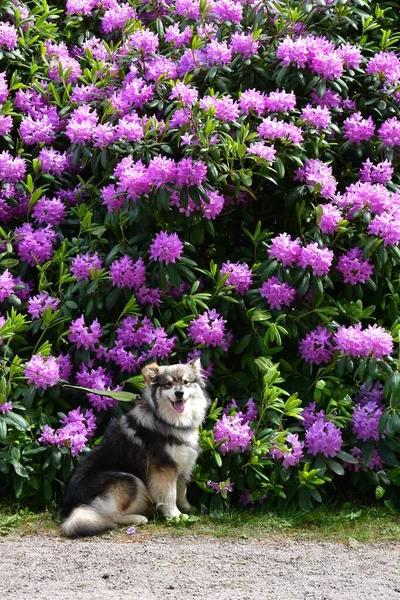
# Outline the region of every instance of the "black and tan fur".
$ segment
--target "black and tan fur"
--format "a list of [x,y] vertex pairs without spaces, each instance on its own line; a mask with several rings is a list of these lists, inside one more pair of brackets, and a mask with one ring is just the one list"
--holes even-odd
[[124,525],[137,525],[147,522],[147,517],[157,512],[167,518],[190,512],[191,507],[186,497],[186,486],[199,453],[198,428],[204,418],[208,404],[204,381],[200,372],[200,362],[196,360],[186,365],[159,366],[154,363],[143,369],[146,386],[141,397],[130,411],[120,419],[112,422],[99,446],[91,450],[76,469],[67,487],[63,509],[64,520],[61,527],[64,535],[71,537],[97,534],[108,529]]

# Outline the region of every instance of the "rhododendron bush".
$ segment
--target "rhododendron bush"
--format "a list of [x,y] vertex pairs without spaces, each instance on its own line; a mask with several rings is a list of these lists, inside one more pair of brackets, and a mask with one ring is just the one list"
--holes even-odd
[[393,3],[358,0],[293,1],[223,0],[70,0],[59,2],[6,0],[0,7],[0,475],[3,491],[25,501],[44,502],[58,498],[78,458],[99,442],[110,419],[125,412],[143,384],[140,371],[147,362],[174,363],[200,356],[213,403],[201,434],[203,453],[194,474],[192,500],[218,514],[226,505],[297,502],[304,510],[344,489],[390,497],[391,489],[400,483],[400,376],[398,372],[400,229],[400,33],[400,19]]

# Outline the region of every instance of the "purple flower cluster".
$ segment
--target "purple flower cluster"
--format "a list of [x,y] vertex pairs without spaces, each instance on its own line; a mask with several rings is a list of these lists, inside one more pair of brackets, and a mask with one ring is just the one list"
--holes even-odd
[[45,390],[49,387],[56,385],[60,377],[60,369],[56,359],[53,356],[43,357],[40,353],[32,356],[30,360],[25,363],[24,374],[27,379],[27,384],[32,384],[37,388],[41,388]]
[[71,270],[72,274],[76,277],[78,281],[89,281],[92,275],[92,273],[101,270],[102,266],[102,261],[98,255],[98,253],[91,254],[89,252],[77,255],[72,261]]
[[363,358],[370,357],[381,359],[391,354],[393,347],[393,340],[391,334],[386,332],[383,328],[376,325],[369,325],[366,329],[362,330],[361,323],[354,326],[346,327],[342,326],[334,335],[334,339],[337,349],[343,354],[351,356]]
[[362,405],[359,405],[355,407],[352,418],[352,428],[357,438],[362,441],[373,440],[378,441],[380,437],[378,430],[380,418],[381,418],[384,408],[384,407],[373,400]]
[[50,308],[55,311],[59,308],[60,304],[60,300],[56,298],[52,298],[47,292],[39,292],[38,296],[33,296],[29,298],[28,303],[28,312],[33,319],[37,319],[42,317],[45,311]]
[[233,415],[229,415],[223,414],[214,427],[214,438],[216,443],[222,442],[218,450],[224,455],[230,452],[246,452],[250,446],[253,435],[252,430],[243,415],[240,411]]
[[288,234],[284,233],[279,235],[271,241],[271,245],[268,251],[269,256],[278,260],[282,261],[283,266],[293,266],[294,263],[303,268],[310,267],[313,273],[320,276],[328,273],[331,267],[333,260],[333,251],[328,248],[320,248],[316,242],[314,242],[302,247],[299,239],[292,240]]
[[283,305],[288,306],[292,304],[296,293],[296,289],[285,282],[281,283],[277,277],[273,276],[263,283],[259,291],[262,297],[266,299],[271,308],[281,310]]
[[188,330],[188,335],[191,337],[195,344],[200,344],[207,347],[212,346],[214,347],[219,346],[225,350],[229,346],[230,340],[225,328],[226,321],[223,317],[219,315],[215,309],[208,311],[206,311],[195,319],[191,321]]
[[86,350],[94,350],[102,335],[102,329],[97,319],[94,320],[90,326],[86,326],[84,314],[80,317],[72,321],[68,338],[71,343],[75,343],[78,349],[82,347]]
[[81,412],[80,406],[76,409],[71,411],[65,416],[60,421],[63,426],[55,430],[48,425],[44,427],[41,435],[39,438],[39,442],[45,445],[55,445],[58,447],[66,446],[70,447],[72,456],[76,456],[84,449],[89,437],[93,435],[96,429],[96,420],[91,408]]
[[102,349],[105,355],[124,371],[131,373],[135,373],[149,360],[165,359],[169,357],[175,345],[176,338],[168,336],[164,328],[160,327],[155,327],[146,316],[141,321],[139,317],[128,317],[122,320],[118,328],[114,347],[109,350]]
[[343,275],[345,283],[349,283],[354,286],[358,283],[365,283],[371,276],[373,272],[373,266],[369,260],[364,260],[361,249],[357,248],[353,248],[346,253],[346,254],[339,257],[337,268]]
[[229,275],[225,283],[225,285],[233,286],[239,295],[244,295],[250,287],[253,279],[252,273],[250,269],[246,263],[232,263],[228,261],[222,264],[221,271],[222,275]]
[[386,332],[383,328],[376,325],[369,325],[366,329],[362,330],[361,323],[354,326],[347,327],[341,326],[334,335],[324,327],[320,327],[308,333],[303,340],[300,341],[299,346],[300,352],[303,359],[312,364],[316,364],[327,363],[331,360],[334,350],[338,350],[342,355],[346,355],[358,358],[364,358],[371,357],[381,359],[391,354],[393,347],[393,340],[391,334]]
[[270,455],[277,459],[283,459],[283,466],[285,470],[292,466],[296,466],[300,461],[303,456],[303,451],[304,443],[299,441],[298,434],[293,434],[289,433],[286,438],[286,448],[275,448],[270,451]]
[[341,449],[343,442],[341,430],[330,421],[318,418],[305,433],[305,446],[308,453],[315,456],[320,453],[327,457],[334,457]]
[[332,168],[317,159],[311,159],[306,162],[304,166],[295,171],[295,180],[304,181],[311,187],[316,190],[320,190],[320,194],[327,199],[331,198],[336,193],[337,183],[332,172]]
[[235,485],[228,480],[224,482],[214,482],[210,480],[209,480],[206,485],[211,489],[218,494],[225,494],[233,491],[233,485]]
[[176,233],[168,234],[167,232],[161,231],[155,235],[150,247],[150,258],[156,261],[167,263],[165,264],[174,263],[181,258],[183,250],[183,244]]

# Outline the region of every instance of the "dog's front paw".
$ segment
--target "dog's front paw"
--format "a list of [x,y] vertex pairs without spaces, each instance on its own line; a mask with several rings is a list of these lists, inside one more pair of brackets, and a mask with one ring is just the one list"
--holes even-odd
[[188,503],[186,503],[179,506],[180,510],[184,513],[191,514],[195,514],[198,512],[196,507],[195,507]]

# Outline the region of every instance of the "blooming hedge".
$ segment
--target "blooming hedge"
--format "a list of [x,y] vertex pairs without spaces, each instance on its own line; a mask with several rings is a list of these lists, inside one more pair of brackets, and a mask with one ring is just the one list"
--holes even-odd
[[6,0],[0,7],[0,309],[0,477],[5,491],[25,501],[45,502],[58,497],[79,455],[98,442],[110,417],[121,415],[142,385],[140,370],[147,361],[178,362],[200,356],[214,402],[201,435],[203,454],[194,474],[193,499],[218,514],[228,503],[298,502],[304,510],[343,487],[374,491],[378,498],[400,482],[400,380],[395,343],[399,341],[400,179],[398,174],[400,138],[400,59],[398,55],[400,16],[391,2],[331,0],[309,2],[241,0],[154,0],[150,2],[105,0],[30,1]]

